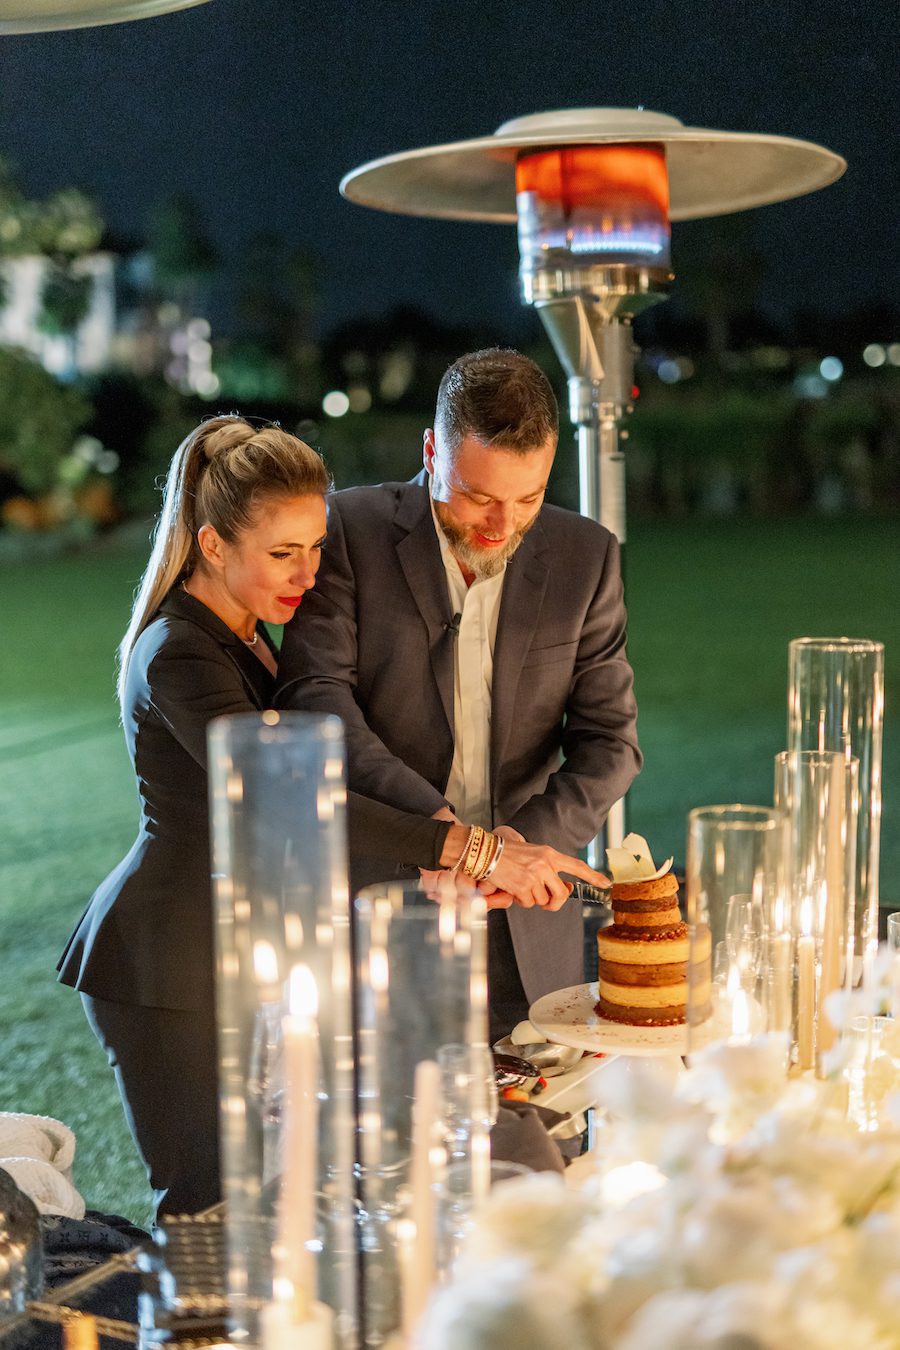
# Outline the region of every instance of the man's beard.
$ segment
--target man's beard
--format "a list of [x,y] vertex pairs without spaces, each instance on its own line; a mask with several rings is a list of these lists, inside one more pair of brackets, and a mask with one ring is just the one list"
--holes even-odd
[[479,580],[494,577],[500,573],[521,544],[524,537],[537,518],[537,513],[527,525],[511,534],[502,546],[490,547],[481,546],[474,539],[475,528],[471,525],[459,526],[450,517],[445,503],[434,500],[435,514],[457,560]]

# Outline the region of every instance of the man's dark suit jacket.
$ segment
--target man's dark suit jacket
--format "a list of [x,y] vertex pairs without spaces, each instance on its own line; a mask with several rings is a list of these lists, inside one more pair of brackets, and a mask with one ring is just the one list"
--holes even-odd
[[[137,780],[141,812],[138,836],[129,853],[98,888],[58,964],[61,981],[99,999],[139,1006],[189,1010],[211,1006],[214,979],[213,922],[210,871],[206,745],[207,723],[216,716],[270,708],[275,680],[251,649],[203,604],[179,589],[172,591],[135,645],[128,670],[123,729]],[[424,866],[435,867],[449,827],[442,823],[412,817],[374,802],[359,801],[351,794],[348,809],[349,850],[380,854],[384,865],[417,860]],[[268,640],[261,625],[259,641]]]
[[[303,611],[286,626],[280,659],[278,705],[340,714],[346,728],[350,785],[354,790],[406,809],[432,813],[442,806],[453,755],[454,660],[449,593],[424,472],[413,481],[340,491],[330,499],[328,535],[316,589],[304,598]],[[545,505],[506,570],[494,652],[490,760],[493,825],[513,825],[530,842],[547,843],[572,854],[593,838],[640,768],[632,673],[625,654],[625,615],[617,540],[603,527],[578,514]],[[528,1000],[583,979],[580,907],[569,904],[556,914],[518,908],[506,911],[520,974]]]

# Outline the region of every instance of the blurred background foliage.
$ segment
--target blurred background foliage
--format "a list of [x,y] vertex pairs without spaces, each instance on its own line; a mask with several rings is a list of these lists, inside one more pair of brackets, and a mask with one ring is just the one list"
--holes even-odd
[[[521,332],[504,336],[488,326],[457,328],[409,306],[322,331],[328,279],[321,256],[301,241],[288,241],[269,229],[249,231],[237,258],[222,259],[198,203],[181,192],[150,207],[143,240],[111,239],[97,205],[78,187],[66,187],[39,201],[27,197],[9,160],[0,159],[0,555],[42,552],[114,526],[155,513],[160,478],[183,435],[203,417],[227,410],[277,420],[322,450],[338,486],[411,476],[421,463],[421,438],[443,370],[460,352],[505,341],[529,351],[547,370],[565,407],[562,373],[534,315],[523,310]],[[838,321],[807,312],[776,322],[757,303],[766,269],[749,214],[692,223],[679,231],[674,295],[638,318],[635,410],[627,425],[626,457],[631,519],[865,515],[893,512],[900,506],[900,313],[888,304],[868,305]],[[577,469],[565,424],[551,494],[561,504],[578,507]],[[29,329],[6,321],[24,278],[33,292]],[[90,323],[109,328],[102,361],[86,362],[84,336]],[[33,351],[21,349],[30,331]]]

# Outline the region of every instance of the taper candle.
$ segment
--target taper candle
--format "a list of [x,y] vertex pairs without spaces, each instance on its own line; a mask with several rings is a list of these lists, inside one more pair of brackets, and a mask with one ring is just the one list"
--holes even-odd
[[278,1237],[275,1252],[275,1294],[277,1302],[289,1302],[293,1309],[293,1321],[299,1323],[307,1319],[316,1294],[316,1276],[313,1246],[316,1234],[316,1182],[318,1105],[317,1101],[318,1075],[317,990],[314,977],[307,966],[300,964],[293,968],[290,978],[289,1014],[283,1020],[283,1043],[285,1082],[285,1107],[283,1135],[283,1168],[278,1217]]
[[414,1227],[414,1245],[404,1266],[406,1276],[403,1301],[404,1334],[411,1336],[422,1315],[436,1277],[436,1241],[434,1175],[432,1152],[440,1110],[440,1070],[436,1061],[426,1060],[417,1064],[415,1074],[410,1183],[411,1193],[410,1218]]
[[812,934],[812,897],[806,897],[801,904],[801,920],[802,932],[797,943],[798,967],[798,1053],[800,1069],[813,1068],[815,1053],[815,940]]

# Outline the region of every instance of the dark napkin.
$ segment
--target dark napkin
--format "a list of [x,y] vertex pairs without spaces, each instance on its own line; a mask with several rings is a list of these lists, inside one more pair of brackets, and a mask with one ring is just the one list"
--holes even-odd
[[491,1133],[491,1159],[517,1163],[536,1171],[563,1172],[566,1164],[560,1149],[548,1132],[551,1127],[564,1120],[568,1119],[568,1115],[533,1103],[502,1099],[497,1120]]

